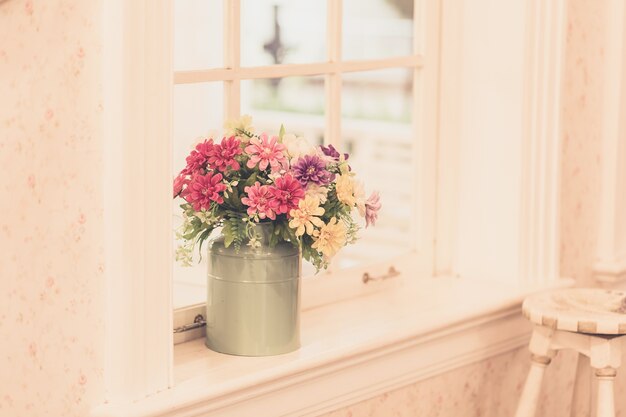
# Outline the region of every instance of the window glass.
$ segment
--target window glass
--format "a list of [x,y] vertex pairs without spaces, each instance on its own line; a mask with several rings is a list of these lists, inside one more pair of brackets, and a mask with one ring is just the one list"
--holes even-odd
[[252,66],[319,62],[326,61],[326,0],[241,0],[241,53],[241,66]]
[[410,226],[413,212],[414,168],[414,158],[415,140],[411,124],[412,100],[412,71],[405,69],[390,69],[377,71],[344,74],[342,85],[342,146],[350,155],[349,162],[359,179],[364,182],[368,197],[373,190],[379,191],[383,208],[380,212],[375,227],[361,229],[361,239],[354,245],[348,246],[339,252],[337,264],[340,268],[356,266],[390,258],[409,251],[411,247]]
[[343,0],[343,25],[342,30],[343,42],[342,51],[344,60],[375,59],[412,54],[413,20],[413,0]]
[[174,2],[174,70],[192,70],[219,67],[223,67],[223,2],[215,0],[183,0]]

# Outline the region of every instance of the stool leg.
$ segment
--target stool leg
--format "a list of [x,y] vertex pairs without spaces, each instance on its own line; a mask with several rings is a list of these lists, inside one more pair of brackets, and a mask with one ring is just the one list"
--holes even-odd
[[543,377],[545,369],[551,361],[551,358],[547,356],[542,356],[533,354],[531,357],[531,367],[525,383],[524,387],[518,406],[515,417],[534,417],[536,412]]
[[616,374],[616,370],[612,368],[609,367],[596,370],[596,376],[598,383],[597,408],[597,417],[615,417],[614,398],[614,381]]
[[577,367],[575,377],[570,416],[573,417],[590,417],[591,413],[591,374],[590,359],[586,356],[579,353],[577,361]]

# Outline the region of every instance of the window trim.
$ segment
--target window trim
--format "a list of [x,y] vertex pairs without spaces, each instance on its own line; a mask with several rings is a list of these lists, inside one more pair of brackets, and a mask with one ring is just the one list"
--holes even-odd
[[[361,278],[366,272],[372,276],[384,275],[391,267],[402,272],[411,271],[421,277],[432,276],[433,270],[436,166],[436,149],[439,58],[439,0],[434,2],[415,0],[413,34],[413,49],[411,55],[390,57],[378,59],[342,60],[342,0],[327,0],[327,61],[315,63],[241,67],[241,48],[240,29],[241,19],[240,0],[224,0],[224,52],[222,68],[173,71],[173,84],[224,82],[224,115],[226,119],[240,117],[241,81],[250,79],[321,75],[325,77],[326,112],[325,137],[328,143],[341,147],[341,94],[343,73],[405,67],[413,69],[412,114],[412,134],[416,139],[414,148],[415,174],[415,189],[413,195],[414,221],[410,222],[412,230],[410,235],[416,236],[409,250],[394,258],[347,269],[335,270],[333,266],[317,275],[315,280],[303,280],[302,305],[305,309],[371,293],[387,287],[387,283],[363,285]],[[405,280],[405,274],[400,274],[395,280]]]
[[[105,303],[105,353],[104,376],[105,400],[110,405],[130,403],[172,386],[172,349],[171,278],[169,269],[160,263],[170,259],[171,251],[169,150],[170,142],[170,107],[157,103],[169,103],[171,76],[171,0],[161,2],[112,0],[104,3],[103,24],[103,101],[105,218],[105,270],[107,295]],[[525,122],[533,115],[536,129],[530,132],[533,142],[543,153],[523,154],[524,167],[532,180],[520,185],[520,193],[536,193],[535,203],[520,219],[518,227],[528,231],[525,256],[520,255],[520,267],[533,266],[532,271],[548,271],[533,282],[540,287],[556,282],[559,273],[552,267],[558,260],[558,249],[544,253],[537,250],[545,243],[544,238],[558,232],[558,197],[560,188],[558,170],[559,152],[546,152],[561,143],[558,132],[559,115],[560,69],[564,47],[565,0],[547,3],[539,0],[529,3],[525,24],[530,36],[549,32],[549,40],[541,44],[530,42],[526,55],[527,73],[532,74],[525,90]],[[449,186],[439,181],[438,200],[440,208],[450,204],[452,214],[459,210],[454,208],[459,185]],[[443,152],[447,146],[458,153],[458,143],[442,133],[439,149],[439,175],[452,165],[445,165],[450,155]],[[442,67],[444,82],[462,72],[462,65],[451,69],[444,55]],[[437,243],[437,253],[454,253],[454,233],[453,229],[446,244]],[[455,39],[461,29],[448,24],[444,29],[443,39]],[[516,273],[511,279],[521,283],[534,281],[529,273]],[[437,265],[455,274],[454,256],[447,256],[452,261]],[[440,103],[441,108],[454,103],[454,99],[450,97]],[[439,225],[450,213],[443,212],[437,217]],[[472,278],[461,271],[463,279]]]

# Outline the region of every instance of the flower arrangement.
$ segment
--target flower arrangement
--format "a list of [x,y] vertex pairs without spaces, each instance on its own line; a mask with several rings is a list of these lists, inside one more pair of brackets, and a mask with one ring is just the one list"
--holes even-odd
[[261,222],[273,224],[269,245],[273,246],[282,241],[299,246],[304,259],[312,263],[319,270],[327,267],[333,256],[344,246],[355,242],[360,227],[352,213],[357,212],[365,221],[366,227],[375,224],[381,205],[377,191],[367,197],[362,183],[358,181],[348,162],[348,155],[339,153],[333,146],[312,146],[304,138],[286,133],[282,125],[278,136],[255,134],[250,115],[225,123],[226,135],[218,144],[212,139],[206,139],[197,144],[186,159],[187,165],[174,180],[173,198],[182,198],[183,223],[176,237],[183,241],[176,252],[176,259],[185,265],[191,265],[194,249],[197,244],[200,252],[203,243],[217,227],[221,227],[225,246],[233,245],[238,250],[244,242],[253,247],[260,246],[259,237],[255,235],[253,225]]

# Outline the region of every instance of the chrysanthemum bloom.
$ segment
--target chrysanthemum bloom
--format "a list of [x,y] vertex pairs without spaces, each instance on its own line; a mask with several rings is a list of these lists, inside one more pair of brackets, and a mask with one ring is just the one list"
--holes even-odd
[[222,172],[226,171],[229,167],[234,170],[240,170],[240,165],[234,158],[242,153],[239,140],[232,135],[229,139],[224,138],[219,144],[214,144],[208,152],[207,163],[214,169],[216,169]]
[[356,201],[354,194],[354,182],[352,178],[349,174],[345,174],[337,176],[336,185],[336,192],[338,200],[344,204],[348,205],[350,207],[355,207]]
[[174,179],[173,184],[173,196],[174,198],[178,196],[181,192],[183,188],[189,181],[185,170],[184,170]]
[[220,173],[214,174],[210,173],[210,172],[205,175],[195,174],[191,179],[188,185],[183,191],[181,195],[188,203],[192,204],[195,211],[199,211],[203,209],[208,210],[212,200],[219,204],[222,204],[224,200],[220,194],[228,187],[221,182],[223,178]]
[[213,146],[213,140],[209,139],[202,142],[198,143],[194,149],[186,159],[187,165],[184,171],[188,174],[193,174],[201,169],[206,168],[206,165],[209,154]]
[[378,211],[381,209],[382,205],[379,200],[380,200],[379,192],[374,191],[367,200],[365,204],[366,214],[365,213],[366,225],[367,228],[370,225],[374,226],[377,220],[378,216]]
[[322,226],[320,230],[315,232],[316,238],[315,242],[312,244],[312,248],[316,249],[323,254],[326,258],[330,258],[336,254],[345,244],[346,240],[346,225],[341,221],[337,221],[337,217],[332,217],[328,223]]
[[268,135],[264,134],[259,137],[261,138],[253,137],[250,139],[250,143],[244,150],[251,156],[247,163],[247,168],[253,168],[258,165],[259,169],[263,171],[270,165],[272,173],[282,168],[287,170],[288,164],[284,152],[286,148],[282,144],[277,142],[278,138],[274,136],[270,139],[266,136]]
[[262,219],[268,218],[275,221],[276,216],[275,211],[277,204],[267,185],[261,185],[258,181],[252,186],[246,186],[244,189],[248,196],[241,199],[242,203],[248,206],[247,213],[251,216],[258,214],[259,218]]
[[278,204],[276,210],[277,214],[289,213],[293,209],[298,207],[298,203],[300,199],[304,198],[305,194],[304,190],[299,182],[288,173],[284,177],[277,178],[273,186],[270,186],[270,192]]
[[316,155],[313,156],[309,155],[301,156],[292,167],[295,178],[305,187],[309,182],[321,185],[326,185],[334,179],[334,174],[333,174],[326,170],[326,165],[321,158]]
[[327,200],[328,188],[313,183],[309,183],[305,191],[305,195],[317,198],[319,200],[320,204],[324,204]]
[[316,197],[306,196],[298,202],[298,209],[292,209],[290,212],[291,219],[288,226],[296,230],[295,232],[296,236],[302,236],[305,232],[309,235],[313,235],[314,229],[315,226],[320,227],[324,226],[324,223],[318,216],[324,215],[325,209],[319,206],[320,202]]
[[282,143],[286,148],[287,155],[291,158],[298,158],[304,155],[311,155],[315,154],[315,149],[305,138],[301,137],[297,137],[293,134],[285,134],[282,139]]

